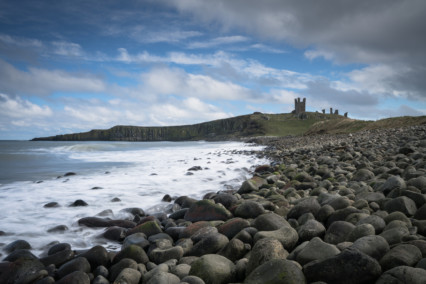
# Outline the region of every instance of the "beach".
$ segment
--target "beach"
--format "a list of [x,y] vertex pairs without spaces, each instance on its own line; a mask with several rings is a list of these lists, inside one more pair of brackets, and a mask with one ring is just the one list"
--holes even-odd
[[[33,244],[17,235],[4,242],[0,276],[1,283],[87,283],[311,283],[315,282],[336,283],[421,283],[426,277],[426,126],[409,127],[366,131],[352,134],[306,136],[278,138],[253,138],[248,141],[260,146],[225,148],[228,143],[220,144],[217,151],[210,149],[195,156],[189,155],[184,166],[171,167],[171,173],[176,168],[183,170],[173,178],[157,171],[144,171],[143,179],[162,177],[158,183],[164,185],[168,180],[192,178],[210,171],[215,173],[214,177],[204,177],[196,183],[189,181],[173,191],[154,190],[147,206],[133,206],[131,196],[121,196],[118,187],[109,201],[116,197],[127,204],[122,216],[114,209],[100,214],[98,207],[88,210],[94,204],[103,202],[94,194],[75,196],[71,199],[37,201],[38,207],[49,206],[44,210],[55,210],[56,202],[62,207],[85,208],[84,214],[73,214],[73,225],[65,225],[75,231],[77,240],[92,230],[107,240],[107,244],[86,242],[82,245],[64,238],[59,241],[32,249]],[[97,178],[95,185],[86,174],[70,174],[59,178],[67,184],[78,181],[74,186],[83,184],[79,179],[85,180],[88,193],[100,192],[112,182],[106,178]],[[170,163],[175,148],[165,156],[155,161]],[[136,164],[128,164],[126,168],[129,175]],[[107,173],[102,169],[103,177],[114,175],[114,171]],[[132,182],[141,178],[140,171]],[[45,181],[31,184],[42,185],[49,182]],[[201,186],[210,183],[214,188]],[[133,151],[127,159],[136,156]],[[191,194],[196,187],[198,194]],[[182,152],[189,153],[189,147]]]

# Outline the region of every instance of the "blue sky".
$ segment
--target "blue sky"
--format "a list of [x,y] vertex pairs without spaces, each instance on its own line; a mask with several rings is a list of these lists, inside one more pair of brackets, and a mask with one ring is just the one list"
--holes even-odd
[[267,113],[284,113],[293,111],[295,97],[306,97],[308,111],[336,108],[342,113],[347,112],[351,118],[373,120],[393,116],[426,115],[426,2],[422,0],[331,1],[241,0],[186,0],[96,1],[90,0],[54,1],[2,0],[0,4],[0,139],[23,139],[126,125],[153,126],[191,124],[260,111]]

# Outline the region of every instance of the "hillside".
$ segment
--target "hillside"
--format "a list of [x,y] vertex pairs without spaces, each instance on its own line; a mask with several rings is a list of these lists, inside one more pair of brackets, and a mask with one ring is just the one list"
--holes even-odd
[[375,121],[367,121],[351,119],[329,120],[319,121],[315,123],[304,133],[305,135],[322,134],[339,134],[350,133],[367,130],[381,129],[402,127],[418,125],[426,124],[426,116],[413,117],[409,116],[400,117],[388,118]]
[[298,119],[292,114],[273,114],[253,113],[253,114],[234,117],[191,125],[159,127],[115,126],[109,129],[99,130],[92,130],[87,132],[59,135],[47,137],[34,138],[33,141],[49,140],[50,141],[176,141],[207,140],[211,141],[218,140],[237,140],[243,138],[262,136],[274,136],[278,137],[287,136],[312,135],[319,134],[334,134],[351,133],[366,130],[426,124],[426,116],[418,117],[401,117],[384,119],[376,121],[368,121],[349,119],[342,116],[316,113],[307,113],[307,119]]
[[33,141],[47,140],[56,141],[176,141],[199,140],[233,140],[247,137],[260,136],[277,136],[302,135],[315,123],[326,120],[342,120],[342,116],[313,113],[308,113],[308,118],[300,121],[291,114],[271,114],[255,113],[253,114],[240,116],[191,125],[159,127],[118,126],[103,130],[92,130],[87,132],[52,136],[48,137],[34,138]]

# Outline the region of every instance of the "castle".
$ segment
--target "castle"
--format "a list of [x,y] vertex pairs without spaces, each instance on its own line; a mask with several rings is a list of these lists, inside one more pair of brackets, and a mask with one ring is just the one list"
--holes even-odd
[[[306,98],[303,98],[302,102],[300,98],[296,98],[298,99],[295,99],[295,107],[293,113],[299,118],[303,119],[307,118],[306,113]],[[339,115],[339,112],[336,108],[333,113],[333,108],[330,108],[330,114],[333,115]],[[346,112],[344,115],[344,117],[348,117],[348,113]],[[322,113],[325,114],[325,109],[324,110],[323,108]]]

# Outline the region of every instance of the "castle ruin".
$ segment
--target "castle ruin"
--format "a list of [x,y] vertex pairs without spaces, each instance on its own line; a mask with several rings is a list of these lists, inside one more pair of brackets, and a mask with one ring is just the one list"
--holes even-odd
[[[295,99],[295,107],[293,112],[292,113],[297,117],[301,119],[307,118],[306,109],[306,98],[302,98],[304,99],[302,101],[300,98],[296,98],[298,99]],[[337,109],[333,110],[332,106],[331,108],[330,106],[330,115],[339,115],[339,110]],[[348,117],[348,112],[344,113],[344,117]],[[325,114],[326,114],[326,110],[324,109],[322,109],[322,113]]]
[[298,116],[306,112],[306,98],[303,98],[303,101],[300,100],[300,98],[296,98],[298,99],[295,99],[295,114]]

